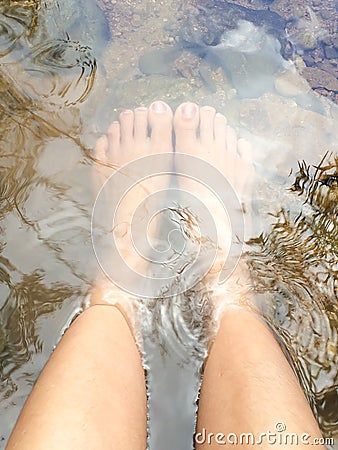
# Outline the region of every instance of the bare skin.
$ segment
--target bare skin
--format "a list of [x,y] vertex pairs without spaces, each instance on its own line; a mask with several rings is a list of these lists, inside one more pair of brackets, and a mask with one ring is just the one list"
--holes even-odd
[[[132,238],[137,239],[137,233],[140,228],[140,218],[138,224],[132,228],[132,216],[139,204],[151,194],[167,187],[169,182],[167,176],[151,177],[140,182],[137,175],[127,164],[146,156],[163,153],[169,153],[173,151],[172,142],[172,120],[173,114],[169,106],[160,101],[152,104],[149,109],[141,107],[133,111],[129,110],[123,111],[120,115],[119,122],[113,122],[110,126],[106,135],[101,137],[96,144],[95,157],[103,164],[113,164],[115,168],[121,169],[121,173],[128,179],[136,179],[136,188],[130,190],[121,200],[114,222],[114,232],[117,247],[124,261],[136,272],[146,274],[148,263],[147,259],[141,257],[134,249]],[[99,188],[103,185],[107,178],[114,173],[115,169],[102,170],[105,166],[100,166],[101,176],[95,178]],[[111,299],[113,294],[120,297],[122,303],[125,293],[122,289],[122,297],[119,287],[114,290],[109,282],[109,295]],[[114,189],[110,192],[108,183],[108,190],[104,190],[105,200],[108,209],[110,204],[110,200],[115,194]],[[147,208],[143,208],[142,221],[146,226],[149,221]],[[147,234],[155,234],[157,227],[156,219],[149,230],[147,228]],[[108,254],[109,263],[114,268],[115,260]]]
[[[145,450],[146,446],[146,391],[141,359],[123,310],[107,304],[105,295],[99,287],[92,299],[92,305],[77,318],[64,335],[40,376],[19,418],[6,449],[60,450],[95,449]],[[321,436],[318,426],[298,382],[273,335],[263,322],[254,314],[237,305],[241,304],[241,289],[229,296],[229,288],[224,297],[216,300],[225,303],[219,330],[206,363],[198,414],[197,432],[216,433],[266,432],[273,429],[275,423],[283,421],[289,432],[309,433],[312,439]],[[253,172],[250,149],[245,142],[238,141],[233,130],[227,126],[225,118],[209,107],[199,108],[192,104],[181,105],[173,116],[169,106],[157,102],[148,110],[143,108],[123,113],[120,117],[120,123],[113,123],[106,136],[100,139],[95,150],[97,159],[113,161],[119,166],[148,152],[172,151],[172,126],[176,137],[176,151],[194,154],[217,166],[229,179],[236,174],[236,179],[231,179],[240,196],[244,198]],[[128,301],[129,295],[113,286],[109,297]],[[141,198],[130,198],[126,205],[127,217],[121,218],[121,224],[128,220],[128,214]],[[214,439],[210,444],[196,439],[197,448],[218,448],[219,444]],[[240,264],[235,278],[246,278],[245,267]],[[129,247],[121,242],[121,251],[130,258]],[[145,192],[159,187],[144,184]],[[271,448],[266,441],[256,448]],[[222,226],[215,210],[216,226]],[[152,130],[148,136],[148,124]],[[288,448],[287,444],[279,448]]]
[[[91,306],[77,318],[64,335],[45,367],[25,405],[7,445],[7,449],[92,450],[114,449],[125,450],[146,448],[146,390],[141,358],[132,333],[132,310],[129,306],[130,296],[116,286],[110,285],[107,293],[107,284],[98,282],[91,298]],[[153,107],[121,112],[119,122],[112,123],[106,135],[98,140],[94,156],[104,164],[108,162],[120,167],[142,156],[162,151],[172,151],[172,111],[165,103],[157,102]],[[145,182],[143,191],[138,189],[136,196],[127,198],[124,207],[123,215],[117,219],[125,237],[121,242],[120,250],[132,265],[134,256],[130,251],[130,240],[128,221],[135,207],[144,196],[160,186]],[[100,185],[113,172],[102,167],[96,183]],[[148,136],[148,128],[152,129]],[[116,307],[109,303],[117,303]]]
[[[298,433],[299,439],[304,432],[311,436],[308,442],[321,437],[319,428],[297,380],[273,334],[258,316],[252,312],[250,307],[254,308],[254,301],[248,289],[248,272],[242,260],[226,285],[219,288],[217,301],[222,303],[222,317],[219,330],[208,357],[202,383],[197,424],[196,444],[198,449],[215,449],[227,444],[226,437],[218,435],[218,442],[215,438],[218,433],[225,435],[232,433],[253,433],[257,438],[262,433],[270,431],[279,434],[274,426],[280,422],[285,423],[287,433]],[[176,139],[176,152],[191,153],[209,162],[220,170],[233,186],[242,202],[247,202],[250,197],[254,169],[250,144],[244,140],[237,140],[235,130],[228,126],[224,116],[216,113],[212,107],[198,108],[196,104],[182,104],[177,110],[174,117],[174,124]],[[222,220],[215,208],[214,215],[219,233],[222,237]],[[257,448],[270,448],[273,444],[264,437],[260,445],[256,444]],[[283,441],[279,448],[294,448],[289,442]],[[204,429],[206,434],[213,433],[213,437],[202,442]],[[251,448],[248,444],[241,445],[240,440],[236,448]],[[298,447],[305,448],[309,446],[300,442]]]
[[[207,162],[218,170],[230,184],[235,192],[241,204],[245,205],[246,214],[242,208],[238,213],[245,216],[246,235],[250,235],[250,214],[246,213],[250,210],[251,193],[254,174],[251,145],[245,139],[237,139],[236,131],[228,125],[226,117],[216,112],[214,108],[209,106],[199,107],[193,103],[185,103],[178,107],[174,116],[174,124],[176,140],[175,153],[186,153],[199,158]],[[229,246],[229,222],[221,205],[208,190],[196,184],[194,188],[195,195],[199,196],[207,206],[216,225],[218,240],[218,252],[216,260],[205,281],[210,283],[214,291],[214,302],[221,311],[226,304],[242,302],[250,303],[248,292],[250,281],[245,265],[241,262],[225,285],[217,287],[217,276],[227,257]],[[189,188],[189,181],[187,181],[183,188]]]
[[[197,427],[197,433],[214,433],[211,444],[196,435],[197,449],[218,449],[221,441],[228,443],[225,436],[218,443],[214,438],[219,432],[226,436],[230,433],[235,433],[239,440],[241,433],[253,433],[255,446],[239,441],[235,448],[279,448],[286,449],[296,447],[285,434],[296,433],[299,438],[297,448],[308,448],[309,444],[322,437],[320,430],[301,388],[291,368],[272,333],[259,318],[243,309],[229,309],[224,312],[216,338],[211,348],[205,368],[200,397]],[[285,433],[278,432],[278,422],[285,425]],[[259,435],[270,432],[275,436],[263,436],[259,446]],[[325,445],[316,445],[316,448],[326,449]],[[301,441],[303,435],[308,435],[308,440]],[[276,441],[283,435],[286,440]]]

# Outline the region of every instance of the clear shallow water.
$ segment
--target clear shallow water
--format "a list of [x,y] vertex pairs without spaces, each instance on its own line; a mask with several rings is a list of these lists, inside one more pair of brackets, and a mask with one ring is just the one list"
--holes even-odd
[[[188,2],[154,2],[148,1],[112,3],[101,0],[98,4],[105,13],[92,0],[80,2],[49,2],[39,8],[32,2],[3,2],[1,6],[0,67],[0,109],[1,113],[0,180],[1,205],[0,210],[0,308],[6,334],[6,346],[1,356],[1,403],[2,443],[6,441],[25,398],[52,349],[71,318],[79,309],[97,269],[90,238],[90,215],[96,192],[90,181],[96,167],[91,150],[96,139],[122,108],[146,105],[157,98],[167,101],[173,108],[186,99],[214,106],[226,115],[239,134],[253,140],[256,165],[254,239],[247,248],[258,298],[270,323],[274,325],[285,344],[324,432],[335,434],[338,428],[337,405],[337,189],[314,181],[314,171],[291,191],[299,161],[304,160],[309,164],[319,164],[327,150],[337,154],[337,107],[326,98],[315,95],[291,63],[282,58],[278,36],[269,37],[255,19],[254,26],[243,21],[210,47],[198,35],[182,43],[182,30],[189,32],[189,23],[203,23],[198,11]],[[150,401],[150,449],[187,449],[191,444],[200,365],[205,354],[205,343],[210,332],[208,303],[201,290],[145,307],[144,332],[146,340]]]

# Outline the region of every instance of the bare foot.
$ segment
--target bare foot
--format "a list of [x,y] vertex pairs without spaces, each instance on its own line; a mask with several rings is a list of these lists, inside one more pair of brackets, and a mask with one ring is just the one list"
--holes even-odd
[[[156,155],[173,151],[172,138],[172,122],[174,126],[176,144],[175,149],[178,172],[189,172],[185,155],[189,155],[203,164],[192,162],[190,169],[194,179],[187,177],[180,178],[180,189],[192,194],[201,201],[211,216],[216,235],[207,236],[210,241],[216,240],[218,250],[217,257],[210,268],[207,279],[215,292],[216,279],[228,258],[231,241],[236,233],[237,217],[241,223],[244,212],[241,206],[248,201],[244,209],[248,211],[251,198],[251,184],[253,176],[253,168],[250,145],[243,139],[237,140],[235,131],[228,126],[224,116],[216,113],[213,107],[200,107],[191,103],[182,104],[178,107],[173,120],[170,107],[161,102],[155,102],[149,109],[139,108],[134,111],[127,111],[121,114],[119,122],[113,122],[108,131],[108,135],[103,137],[98,141],[95,151],[96,158],[104,164],[127,167],[123,173],[128,179],[128,163],[148,155]],[[132,235],[130,225],[133,219],[133,213],[149,194],[161,189],[165,191],[168,186],[168,180],[162,176],[143,179],[137,185],[137,190],[131,190],[123,199],[122,206],[114,218],[113,232],[118,242],[119,253],[134,273],[144,272],[148,263],[147,258],[140,259],[140,254],[132,250],[135,243],[137,246],[151,228],[140,227],[141,235]],[[250,285],[245,267],[241,263],[227,282],[219,291],[222,297],[229,291],[227,301],[231,302],[243,293],[243,288]],[[108,189],[105,195],[104,207],[109,208],[111,199],[118,193]],[[148,223],[150,218],[146,207],[143,215],[137,216],[138,223]],[[127,295],[117,287],[109,290],[111,298]],[[232,195],[233,201],[229,208],[236,209],[235,214],[229,214],[227,200]],[[109,245],[106,245],[107,261],[114,261]],[[223,206],[216,194],[227,195]],[[183,208],[188,207],[193,215],[195,209],[189,204],[181,204]],[[118,263],[113,269],[119,273],[124,270]],[[167,209],[172,206],[168,200],[162,207]],[[222,181],[215,186],[214,180],[220,177]],[[196,223],[200,220],[198,211],[195,215]],[[97,298],[101,301],[104,296],[100,294]],[[198,265],[196,271],[204,271]],[[199,244],[205,236],[200,236]],[[207,188],[213,186],[213,192]],[[103,216],[107,215],[104,208]],[[189,236],[194,238],[194,232]],[[150,135],[147,128],[151,129]]]
[[[251,148],[250,144],[244,139],[237,139],[235,130],[228,125],[226,119],[222,114],[216,113],[214,108],[207,106],[199,108],[195,103],[184,103],[177,108],[174,117],[174,130],[176,138],[175,153],[187,154],[201,159],[217,169],[223,176],[225,183],[220,183],[216,188],[214,183],[215,173],[211,169],[209,185],[205,186],[185,178],[181,180],[180,187],[192,191],[205,204],[209,211],[217,231],[217,243],[218,251],[214,264],[207,277],[215,292],[219,292],[222,297],[222,302],[237,303],[250,286],[249,275],[242,261],[237,265],[239,255],[235,256],[236,261],[229,263],[237,266],[232,268],[231,273],[224,285],[216,289],[216,275],[219,274],[229,256],[231,241],[237,233],[236,227],[240,225],[245,216],[245,224],[244,237],[250,227],[250,215],[251,189],[254,171]],[[225,201],[223,205],[213,194],[230,195],[232,190],[233,199],[237,196],[238,202],[229,206]],[[237,211],[228,211],[228,207],[237,209]],[[212,187],[212,191],[207,187]],[[206,167],[206,171],[210,170]]]
[[[142,178],[142,168],[137,172],[140,159],[146,156],[172,152],[172,112],[169,106],[163,102],[157,101],[148,108],[140,107],[133,111],[129,110],[122,112],[118,121],[111,124],[106,135],[101,137],[97,142],[95,149],[95,158],[101,163],[98,168],[100,174],[97,178],[98,187],[103,187],[97,199],[100,204],[101,214],[102,223],[106,220],[106,216],[114,214],[113,220],[108,224],[110,229],[105,234],[108,240],[102,241],[100,253],[98,259],[102,268],[114,283],[116,280],[112,273],[119,274],[120,280],[126,270],[125,278],[130,276],[128,270],[136,274],[142,274],[146,272],[147,259],[142,257],[142,242],[155,230],[156,226],[149,216],[146,203],[148,197],[159,190],[166,189],[168,180],[165,176]],[[134,292],[120,284],[105,283],[107,287],[102,290],[103,281],[99,280],[100,289],[96,289],[96,294],[92,296],[91,305],[99,303],[109,303],[129,301]],[[117,168],[120,177],[117,182],[130,184],[130,190],[119,192],[119,187],[113,179]],[[114,201],[119,206],[115,211],[111,211]],[[147,166],[152,164],[151,157],[147,162]],[[114,236],[114,244],[112,247],[112,232]],[[100,218],[95,222],[100,225]],[[135,221],[134,212],[138,214]],[[132,228],[133,219],[136,226]],[[97,248],[94,248],[98,256]]]

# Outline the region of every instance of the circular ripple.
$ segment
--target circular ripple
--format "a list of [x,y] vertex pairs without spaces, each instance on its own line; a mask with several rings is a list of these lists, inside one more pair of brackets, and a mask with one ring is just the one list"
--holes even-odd
[[96,61],[89,47],[80,45],[78,42],[58,39],[58,40],[49,41],[35,48],[25,69],[28,76],[25,82],[25,87],[33,97],[37,94],[47,99],[48,103],[67,106],[83,102],[86,98],[91,90],[94,83],[96,72]]
[[[167,297],[190,290],[213,269],[217,266],[217,282],[222,283],[228,278],[234,269],[241,254],[244,237],[244,220],[240,202],[230,182],[214,167],[202,159],[185,154],[161,153],[144,157],[125,165],[109,178],[99,192],[93,209],[91,226],[92,242],[97,259],[103,271],[110,280],[120,288],[135,296],[145,298]],[[131,207],[134,198],[140,199]],[[169,178],[172,182],[168,186]]]
[[[18,30],[15,28],[18,28],[17,24],[12,20],[6,17],[6,23],[4,20],[0,20],[0,59],[8,54],[9,54],[14,47],[17,41],[20,37],[22,33],[22,29]],[[10,25],[11,22],[13,26]]]

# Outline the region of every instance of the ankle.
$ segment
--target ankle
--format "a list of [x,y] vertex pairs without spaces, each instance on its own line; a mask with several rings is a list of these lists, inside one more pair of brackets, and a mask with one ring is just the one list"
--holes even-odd
[[262,313],[257,302],[256,301],[252,286],[251,284],[246,282],[242,279],[237,280],[232,277],[221,285],[211,287],[210,291],[212,296],[214,305],[216,318],[219,320],[223,315],[233,311],[250,313],[258,316],[262,316]]

